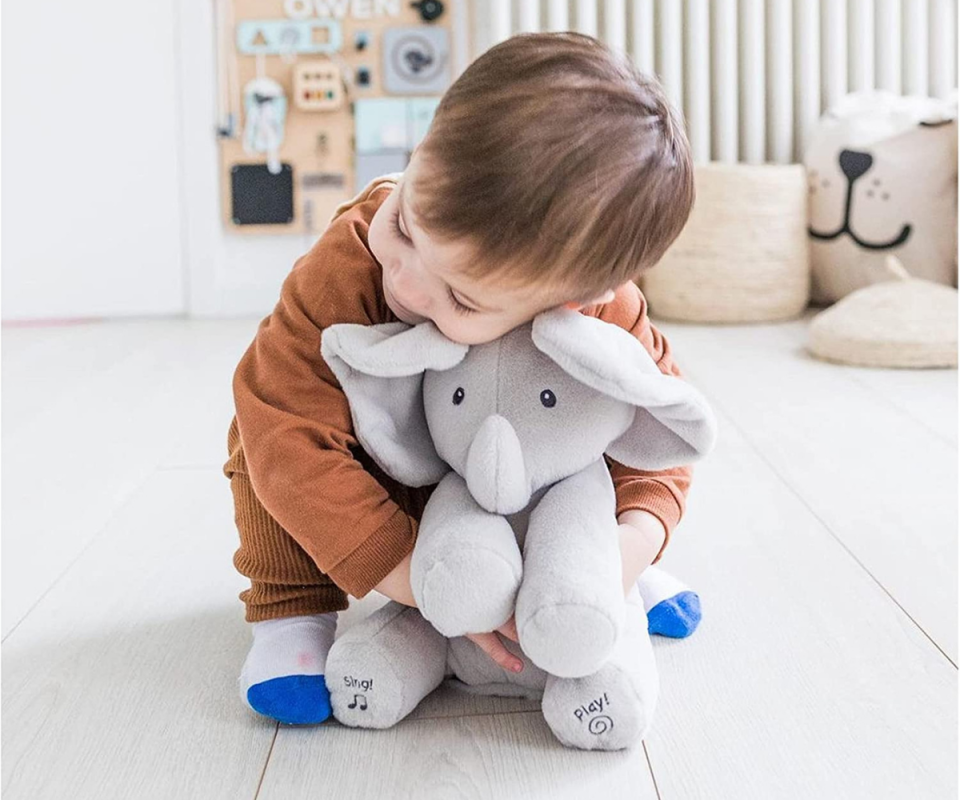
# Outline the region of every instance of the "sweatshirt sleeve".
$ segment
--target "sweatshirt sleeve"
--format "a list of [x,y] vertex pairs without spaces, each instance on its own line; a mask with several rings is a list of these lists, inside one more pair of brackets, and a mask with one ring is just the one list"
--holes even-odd
[[378,288],[379,270],[365,243],[368,210],[355,209],[335,220],[310,252],[299,260],[285,281],[277,307],[262,323],[235,371],[233,386],[238,426],[252,486],[260,502],[332,580],[351,595],[362,597],[384,578],[413,548],[417,523],[398,506],[379,483],[356,459],[350,449],[357,447],[347,399],[320,353],[322,329],[335,322],[370,324],[386,321]]
[[[664,543],[654,562],[659,560],[685,510],[685,503],[692,479],[692,466],[683,466],[655,472],[632,469],[607,457],[615,487],[617,502],[617,515],[632,509],[645,510],[659,519],[667,532]],[[682,373],[674,361],[668,340],[650,323],[645,299],[636,284],[629,283],[619,288],[612,302],[584,310],[588,314],[621,327],[636,337],[650,353],[660,370],[665,374],[682,378]]]

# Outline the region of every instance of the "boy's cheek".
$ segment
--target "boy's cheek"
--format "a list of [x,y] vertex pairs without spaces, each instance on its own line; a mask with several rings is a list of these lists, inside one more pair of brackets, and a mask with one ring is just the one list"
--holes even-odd
[[503,323],[490,320],[449,319],[443,317],[432,319],[437,326],[446,337],[458,343],[472,346],[484,344],[494,341],[509,331],[513,327],[506,327]]

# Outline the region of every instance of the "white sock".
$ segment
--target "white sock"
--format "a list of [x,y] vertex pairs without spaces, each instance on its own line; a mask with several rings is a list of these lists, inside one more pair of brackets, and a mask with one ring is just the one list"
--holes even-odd
[[281,618],[253,623],[253,641],[239,677],[242,699],[248,703],[248,689],[252,686],[276,678],[297,675],[324,675],[327,655],[335,637],[337,621],[337,612]]
[[663,600],[673,597],[685,591],[690,591],[689,587],[681,581],[661,568],[651,565],[644,570],[637,582],[638,587],[643,603],[645,611],[649,611]]
[[685,584],[659,567],[649,566],[641,575],[636,583],[647,615],[649,633],[675,638],[684,638],[692,634],[700,624],[701,618],[700,596]]

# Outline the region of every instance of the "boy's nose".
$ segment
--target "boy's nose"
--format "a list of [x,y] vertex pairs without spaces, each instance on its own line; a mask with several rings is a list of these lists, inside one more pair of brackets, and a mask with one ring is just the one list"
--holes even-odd
[[399,301],[413,311],[419,311],[418,307],[423,305],[427,296],[421,280],[413,270],[401,267],[391,274],[391,283],[393,291]]

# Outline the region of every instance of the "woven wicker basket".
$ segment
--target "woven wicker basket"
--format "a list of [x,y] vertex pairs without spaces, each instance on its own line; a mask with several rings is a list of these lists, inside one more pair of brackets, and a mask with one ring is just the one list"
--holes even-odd
[[856,290],[815,317],[810,325],[808,348],[818,358],[836,363],[873,367],[898,368],[956,368],[958,360],[958,294],[956,289],[924,280],[911,278],[896,258],[888,255],[886,262],[891,280]]
[[803,166],[702,164],[696,167],[697,201],[687,225],[660,263],[642,276],[641,285],[653,315],[663,319],[693,322],[744,323],[788,319],[800,315],[809,302],[810,272],[807,226],[807,183]]

